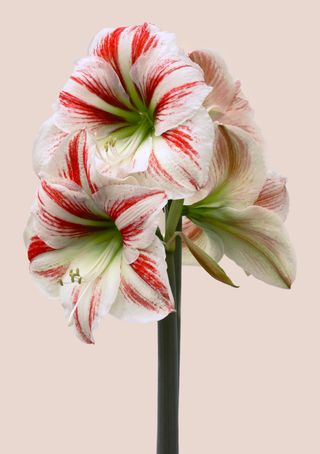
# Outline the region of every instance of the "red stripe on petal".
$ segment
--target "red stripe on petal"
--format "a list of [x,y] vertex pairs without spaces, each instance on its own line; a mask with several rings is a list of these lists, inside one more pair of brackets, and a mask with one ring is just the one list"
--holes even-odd
[[159,84],[168,76],[174,72],[182,69],[190,65],[182,64],[178,66],[174,66],[177,60],[167,59],[162,62],[158,64],[155,73],[151,74],[147,81],[145,91],[145,99],[146,103],[150,103],[150,102],[155,91]]
[[[80,198],[79,202],[76,201],[76,197],[69,197],[60,190],[50,185],[43,179],[41,183],[43,189],[50,199],[54,201],[57,205],[69,213],[75,216],[86,219],[97,220],[101,220],[101,218],[90,211],[90,209],[86,206],[85,201]],[[43,203],[39,197],[40,204],[43,205]],[[81,195],[81,193],[78,194]]]
[[159,101],[155,110],[156,119],[160,119],[161,117],[166,115],[165,111],[169,108],[172,109],[172,108],[181,106],[181,103],[178,102],[182,100],[188,95],[192,94],[192,88],[203,84],[203,81],[197,81],[193,82],[189,82],[177,87],[175,87],[170,90],[164,95],[162,97]]
[[87,71],[81,70],[83,71],[79,71],[81,75],[80,77],[74,76],[76,75],[71,76],[71,79],[80,85],[85,87],[88,91],[94,94],[100,98],[107,103],[112,105],[118,107],[126,109],[126,107],[121,102],[106,85],[103,85],[100,81],[96,79]]
[[146,23],[141,26],[137,27],[132,42],[132,64],[134,64],[139,57],[157,46],[159,40],[157,35],[150,33],[150,28],[148,23]]
[[[81,186],[81,179],[79,159],[79,155],[78,151],[80,139],[80,134],[82,133],[77,133],[70,141],[68,147],[68,155],[66,156],[67,166],[67,172],[63,171],[61,176],[72,181]],[[87,145],[85,141],[84,147]],[[86,141],[86,135],[84,139]]]
[[67,92],[62,91],[59,96],[60,104],[81,118],[81,120],[84,120],[89,123],[96,124],[114,124],[123,121],[123,119],[100,109],[85,102],[81,100],[75,96]]
[[[94,343],[84,332],[81,326],[81,324],[79,318],[78,309],[77,307],[74,313],[74,319],[76,328],[80,337],[85,343],[90,344]],[[77,286],[73,289],[72,294],[72,305],[75,306],[78,302],[80,295],[81,286]]]
[[170,130],[164,133],[163,137],[172,149],[172,144],[176,151],[184,153],[186,155],[200,168],[200,166],[197,159],[199,156],[198,150],[197,152],[192,145],[193,138],[190,134],[190,129],[186,126],[180,126],[179,128]]
[[149,169],[157,175],[163,177],[170,183],[176,186],[177,187],[184,187],[174,179],[162,166],[156,156],[154,152],[155,151],[152,151],[149,160]]
[[88,154],[88,147],[86,146],[84,147],[83,148],[83,161],[86,177],[89,187],[92,193],[96,192],[98,190],[98,186],[94,183],[92,182],[90,172],[88,160],[89,155]]
[[154,305],[152,301],[150,301],[144,297],[141,293],[123,278],[122,277],[121,284],[121,290],[124,296],[133,303],[143,307],[151,311],[155,311],[156,313],[158,310],[158,306]]
[[167,287],[159,278],[156,262],[152,260],[149,256],[142,253],[140,253],[139,257],[135,262],[130,265],[136,273],[152,288],[156,291],[160,293],[162,297],[166,300],[167,304],[171,307],[170,297],[168,291]]
[[55,249],[50,247],[41,239],[37,236],[33,236],[31,239],[27,252],[29,261],[31,261],[39,255],[48,252],[55,250]]
[[89,320],[89,324],[90,330],[92,330],[92,326],[99,307],[100,301],[101,303],[101,294],[100,279],[95,283],[90,300]]
[[114,221],[123,213],[134,205],[148,198],[148,197],[152,197],[159,194],[165,194],[161,191],[156,190],[152,191],[151,190],[147,192],[149,193],[144,193],[138,196],[133,196],[129,198],[125,198],[125,199],[114,202],[112,206],[108,209],[108,213],[107,213]]
[[123,86],[126,87],[121,72],[119,64],[119,54],[118,56],[119,42],[122,34],[128,27],[119,27],[106,35],[100,42],[97,46],[93,51],[94,55],[98,56],[102,58],[106,61],[110,63],[118,75],[120,79]]
[[48,231],[54,234],[57,234],[62,237],[65,236],[79,237],[99,230],[99,227],[86,226],[79,224],[73,223],[57,217],[53,215],[48,212],[41,206],[38,212],[38,216],[41,221],[45,226]]
[[61,278],[66,272],[68,268],[68,265],[62,265],[57,267],[46,269],[48,270],[33,270],[33,274],[34,273],[42,277],[47,278],[53,280],[57,280]]

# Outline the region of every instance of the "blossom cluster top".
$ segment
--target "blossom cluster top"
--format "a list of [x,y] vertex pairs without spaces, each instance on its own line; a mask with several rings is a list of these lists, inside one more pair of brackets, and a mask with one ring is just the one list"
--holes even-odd
[[[175,309],[166,268],[166,247],[171,247],[177,234],[183,239],[183,263],[199,263],[217,279],[232,284],[218,263],[225,254],[248,273],[270,284],[289,288],[294,278],[295,260],[283,223],[289,208],[285,179],[267,171],[264,164],[262,140],[253,119],[252,111],[241,91],[239,82],[234,82],[221,58],[210,51],[197,51],[187,54],[177,46],[174,35],[160,30],[156,26],[146,23],[142,25],[101,30],[94,39],[87,56],[79,60],[60,94],[52,116],[42,126],[34,147],[33,160],[34,169],[39,178],[39,189],[25,233],[31,272],[35,279],[50,296],[60,299],[70,322],[80,339],[88,343],[94,343],[94,330],[106,312],[125,320],[141,322],[161,320]],[[182,228],[172,236],[167,244],[161,234],[163,211],[178,201],[181,208]]]

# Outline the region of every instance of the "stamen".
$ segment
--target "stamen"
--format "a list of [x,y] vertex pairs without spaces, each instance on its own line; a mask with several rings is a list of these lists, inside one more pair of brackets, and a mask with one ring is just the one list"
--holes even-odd
[[80,271],[77,267],[75,273],[72,268],[69,272],[69,274],[71,281],[69,284],[69,282],[65,282],[61,279],[58,280],[58,283],[62,286],[71,284],[72,283],[77,283],[81,284],[83,278],[80,274]]

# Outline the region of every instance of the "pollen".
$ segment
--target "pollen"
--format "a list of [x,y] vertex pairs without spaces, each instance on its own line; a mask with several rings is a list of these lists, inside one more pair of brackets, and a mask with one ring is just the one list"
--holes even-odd
[[58,283],[62,286],[70,284],[75,283],[81,284],[83,280],[83,277],[81,276],[79,268],[76,268],[75,272],[72,268],[69,272],[70,280],[72,282],[68,282],[64,281],[61,279],[58,280]]

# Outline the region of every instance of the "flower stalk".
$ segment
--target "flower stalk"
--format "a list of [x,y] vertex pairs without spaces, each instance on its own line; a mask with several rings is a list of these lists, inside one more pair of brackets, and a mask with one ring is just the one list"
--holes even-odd
[[[157,444],[157,454],[178,454],[179,450],[179,382],[180,360],[180,323],[181,307],[180,303],[181,291],[181,241],[179,237],[174,243],[174,247],[167,248],[166,255],[167,266],[169,280],[174,299],[176,310],[164,319],[158,322],[158,421]],[[173,201],[167,213],[167,222],[166,237],[172,233],[171,230],[181,229],[181,212],[184,201]]]

